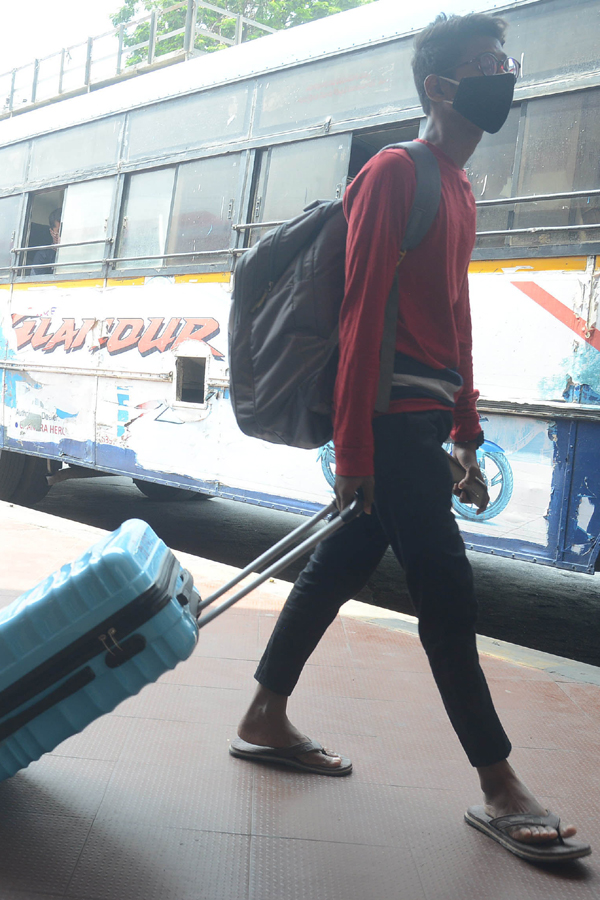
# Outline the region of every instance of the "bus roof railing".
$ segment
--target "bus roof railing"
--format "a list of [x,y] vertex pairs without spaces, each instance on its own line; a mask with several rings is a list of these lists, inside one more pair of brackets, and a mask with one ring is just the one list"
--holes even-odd
[[[0,116],[24,112],[36,105],[50,103],[91,89],[96,86],[146,71],[150,68],[187,60],[202,53],[194,48],[196,37],[202,36],[228,46],[243,43],[248,37],[248,29],[256,29],[265,33],[275,33],[275,29],[226,8],[200,0],[182,0],[164,9],[153,9],[150,14],[119,25],[116,29],[97,35],[21,66],[0,74]],[[199,9],[207,9],[235,22],[234,37],[226,37],[198,22]],[[160,33],[160,24],[163,17],[178,9],[186,9],[185,26]],[[127,44],[128,33],[135,34],[136,28],[149,22],[149,39],[131,45]],[[164,53],[158,52],[161,42],[182,35],[181,48]],[[130,65],[123,59],[129,54],[144,51],[143,58]],[[110,46],[108,54],[104,45],[108,42]]]

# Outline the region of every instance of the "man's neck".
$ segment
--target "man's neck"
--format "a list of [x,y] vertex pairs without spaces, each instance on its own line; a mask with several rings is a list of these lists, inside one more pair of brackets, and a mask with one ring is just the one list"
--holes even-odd
[[464,168],[468,160],[472,155],[481,139],[483,133],[473,125],[473,130],[461,129],[459,133],[448,127],[442,127],[440,123],[429,117],[424,133],[420,137],[437,147],[449,157],[459,168]]

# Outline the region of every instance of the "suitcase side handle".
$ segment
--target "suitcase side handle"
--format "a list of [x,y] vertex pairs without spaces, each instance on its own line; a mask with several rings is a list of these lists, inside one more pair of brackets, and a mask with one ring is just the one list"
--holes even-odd
[[[335,501],[321,510],[307,522],[303,524],[264,554],[251,563],[225,585],[198,605],[198,627],[201,628],[254,590],[270,578],[276,575],[305,553],[313,549],[320,542],[360,515],[363,510],[363,501],[358,495],[353,502],[340,513],[337,508]],[[202,617],[201,611],[241,581],[249,574],[255,572],[257,567],[270,563],[277,556],[281,557],[269,566],[247,585]],[[316,523],[331,515],[335,517],[327,524],[283,556],[279,555],[306,534]]]

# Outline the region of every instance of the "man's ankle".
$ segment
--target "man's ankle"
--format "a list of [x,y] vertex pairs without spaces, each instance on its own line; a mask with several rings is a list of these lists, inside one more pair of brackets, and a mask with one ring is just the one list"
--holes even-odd
[[268,688],[259,684],[246,714],[246,717],[286,717],[288,697],[274,692]]
[[477,768],[478,773],[482,790],[487,795],[493,795],[500,792],[518,781],[516,774],[506,759],[488,766]]

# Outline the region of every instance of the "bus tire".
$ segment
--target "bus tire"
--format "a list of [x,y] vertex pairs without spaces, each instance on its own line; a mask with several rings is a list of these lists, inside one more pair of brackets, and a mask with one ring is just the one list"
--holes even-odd
[[194,491],[137,479],[133,479],[134,485],[150,500],[160,502],[174,502],[197,501],[210,499],[210,495]]
[[25,455],[4,450],[0,450],[0,500],[5,501],[9,501],[17,488],[21,479],[26,459]]
[[50,489],[47,480],[49,472],[47,459],[25,455],[2,450],[0,454],[0,499],[9,501],[23,506],[33,506],[40,502],[47,494]]

